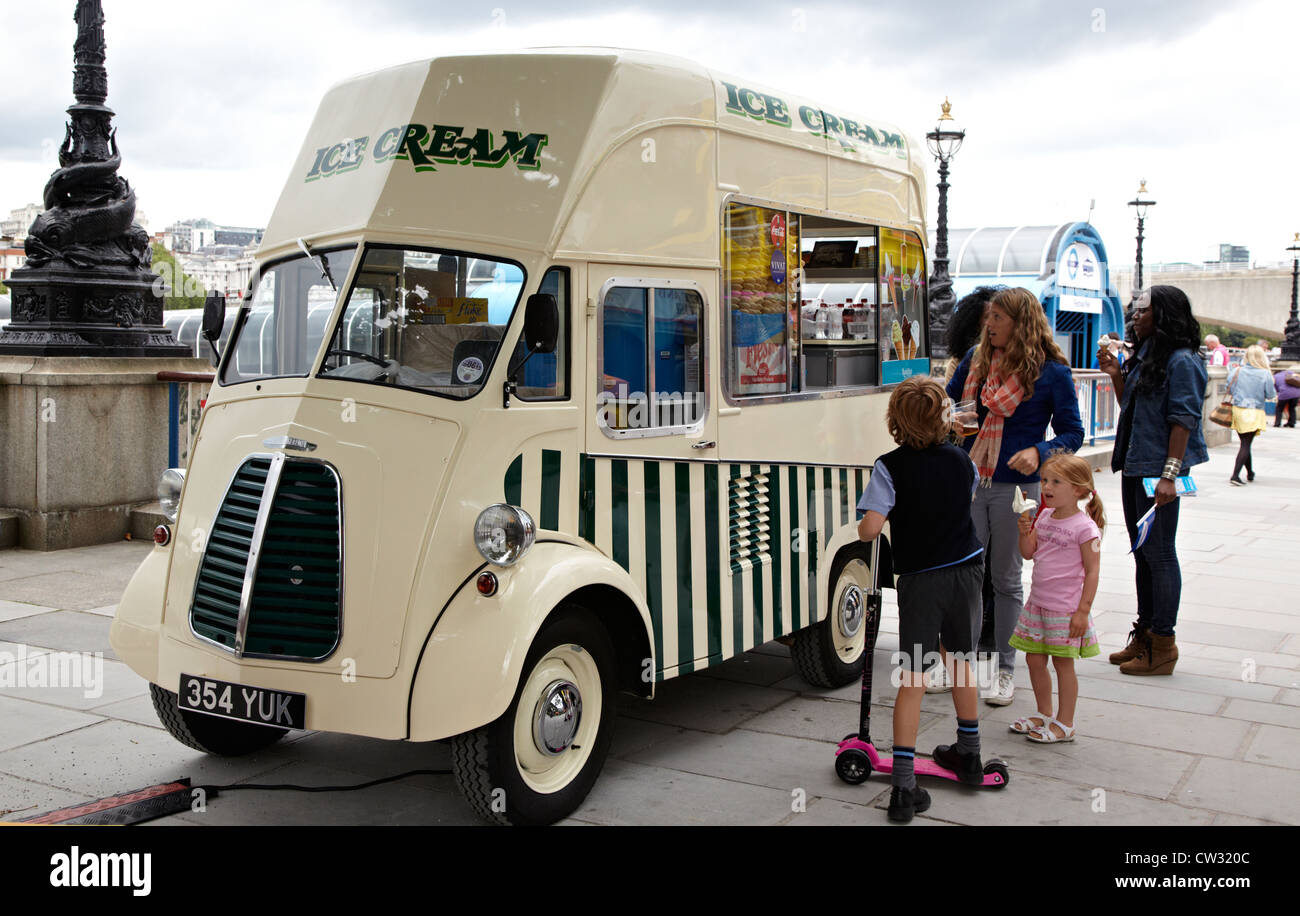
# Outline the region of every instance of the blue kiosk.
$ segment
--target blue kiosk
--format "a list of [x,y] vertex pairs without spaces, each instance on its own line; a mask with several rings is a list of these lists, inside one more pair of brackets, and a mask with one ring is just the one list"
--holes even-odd
[[954,292],[959,300],[980,285],[1000,284],[1023,287],[1038,295],[1059,345],[1074,369],[1096,368],[1097,341],[1104,333],[1124,333],[1124,311],[1112,279],[1105,248],[1098,231],[1088,222],[1075,222],[1049,226],[991,227],[952,230],[949,234],[950,268]]

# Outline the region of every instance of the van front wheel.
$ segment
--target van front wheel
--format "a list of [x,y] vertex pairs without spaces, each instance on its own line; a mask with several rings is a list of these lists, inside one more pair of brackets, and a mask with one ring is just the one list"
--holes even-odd
[[606,631],[591,613],[576,606],[567,606],[539,632],[525,660],[523,674],[510,708],[495,722],[452,739],[452,765],[457,784],[473,809],[488,821],[522,825],[550,824],[568,815],[582,803],[601,770],[610,743],[615,706],[614,652]]
[[831,570],[828,614],[825,619],[796,633],[791,648],[792,658],[800,675],[812,686],[831,688],[843,686],[861,678],[864,661],[865,638],[868,627],[877,624],[870,617],[869,593],[873,581],[869,564],[870,554],[866,545],[854,545],[849,551],[837,558]]
[[177,694],[155,684],[150,684],[151,699],[159,720],[173,738],[190,747],[208,754],[222,756],[242,756],[265,748],[277,742],[287,733],[286,729],[215,717],[179,708]]

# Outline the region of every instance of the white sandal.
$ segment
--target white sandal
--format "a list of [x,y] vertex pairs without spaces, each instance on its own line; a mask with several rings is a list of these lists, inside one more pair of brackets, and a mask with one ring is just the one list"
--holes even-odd
[[[1066,726],[1054,717],[1046,717],[1046,721],[1043,726],[1031,729],[1026,735],[1029,740],[1038,743],[1059,743],[1072,742],[1075,737],[1075,728],[1071,726]],[[1051,729],[1052,724],[1058,726],[1064,734],[1057,736]]]
[[1016,720],[1009,725],[1009,731],[1018,734],[1027,735],[1032,731],[1043,726],[1036,726],[1032,724],[1031,720],[1036,719],[1044,720],[1042,725],[1046,725],[1053,717],[1040,713],[1036,713],[1031,715],[1022,717]]

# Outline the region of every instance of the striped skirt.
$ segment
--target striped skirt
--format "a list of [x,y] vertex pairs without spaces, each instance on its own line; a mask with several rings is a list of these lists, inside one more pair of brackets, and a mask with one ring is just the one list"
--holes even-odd
[[1100,649],[1091,616],[1084,637],[1069,638],[1069,629],[1072,612],[1050,610],[1028,602],[1027,601],[1008,644],[1031,654],[1042,654],[1073,658],[1087,658],[1100,654]]

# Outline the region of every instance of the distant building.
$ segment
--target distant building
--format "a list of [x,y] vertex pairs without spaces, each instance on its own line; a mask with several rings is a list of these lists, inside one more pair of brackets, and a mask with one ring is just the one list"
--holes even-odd
[[24,249],[12,239],[7,237],[0,240],[0,282],[6,282],[14,269],[21,267],[25,264],[26,257]]
[[38,204],[33,203],[10,211],[10,215],[8,219],[0,221],[0,236],[6,236],[20,242],[25,238],[31,225],[44,208]]
[[171,237],[172,242],[170,250],[180,253],[202,253],[215,246],[234,246],[241,249],[260,244],[264,231],[260,228],[221,226],[208,219],[200,218],[179,221],[166,228],[165,233]]
[[1220,244],[1219,249],[1219,263],[1224,264],[1249,264],[1250,260],[1250,253],[1247,247],[1228,244]]
[[251,246],[244,248],[236,246],[209,246],[204,252],[196,254],[176,253],[176,260],[181,270],[188,276],[201,283],[206,289],[221,292],[230,300],[239,300],[247,288],[253,272],[255,247]]

